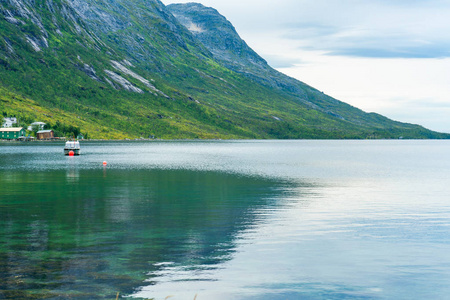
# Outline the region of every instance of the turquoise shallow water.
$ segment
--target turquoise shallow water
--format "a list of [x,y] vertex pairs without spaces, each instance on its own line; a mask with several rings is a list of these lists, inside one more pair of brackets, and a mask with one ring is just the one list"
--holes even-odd
[[167,142],[82,142],[82,156],[64,157],[60,143],[0,143],[0,299],[115,299],[117,292],[124,296],[148,299],[195,299],[259,299],[446,299],[450,293],[450,157],[450,141],[175,141]]

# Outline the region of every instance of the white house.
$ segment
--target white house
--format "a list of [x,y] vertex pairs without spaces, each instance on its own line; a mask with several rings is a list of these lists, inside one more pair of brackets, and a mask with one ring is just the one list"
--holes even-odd
[[9,128],[13,127],[14,124],[17,124],[17,118],[13,117],[8,117],[3,119],[4,121],[3,126],[1,126],[5,128]]
[[45,125],[46,125],[46,123],[40,122],[35,122],[29,125],[27,129],[30,131],[34,130],[33,129],[33,127],[37,127],[38,130],[43,130]]

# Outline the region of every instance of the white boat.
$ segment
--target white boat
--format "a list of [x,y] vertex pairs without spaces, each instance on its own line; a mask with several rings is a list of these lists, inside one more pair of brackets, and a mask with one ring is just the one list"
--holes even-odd
[[79,141],[67,141],[64,148],[64,154],[72,156],[73,155],[80,155],[80,145]]

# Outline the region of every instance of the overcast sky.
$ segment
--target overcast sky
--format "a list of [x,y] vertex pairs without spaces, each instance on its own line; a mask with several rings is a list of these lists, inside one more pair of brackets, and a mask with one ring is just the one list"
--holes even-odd
[[[261,0],[197,0],[204,5],[215,8],[232,22],[242,38],[273,67],[318,89],[333,97],[369,112],[376,112],[399,121],[419,124],[431,129],[444,132],[450,132],[450,0]],[[190,2],[182,0],[163,0],[164,4]]]

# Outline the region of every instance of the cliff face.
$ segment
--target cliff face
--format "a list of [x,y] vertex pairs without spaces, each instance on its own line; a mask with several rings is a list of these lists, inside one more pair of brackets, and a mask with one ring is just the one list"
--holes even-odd
[[244,71],[253,66],[260,68],[268,68],[266,61],[250,48],[240,37],[231,23],[216,10],[196,3],[189,3],[187,4],[172,4],[167,7],[178,20],[183,25],[213,54],[215,58],[221,61],[231,68],[238,70]]
[[[34,51],[39,52],[49,47],[48,39],[52,36],[63,36],[63,31],[67,30],[76,35],[83,43],[91,45],[95,38],[89,33],[84,25],[79,23],[79,17],[67,2],[53,1],[45,1],[38,4],[34,1],[26,0],[6,0],[0,3],[0,15],[8,24],[3,24],[1,33],[4,44],[7,37],[25,41],[31,46]],[[19,47],[24,45],[18,44],[13,45],[9,43],[9,52],[14,52],[14,46]],[[12,29],[9,32],[5,29]]]
[[427,130],[419,126],[395,122],[375,114],[369,114],[330,97],[303,83],[274,70],[240,38],[233,25],[215,10],[198,4],[172,5],[167,7],[157,0],[5,0],[0,3],[0,113],[6,116],[14,115],[27,122],[45,121],[63,133],[70,132],[68,125],[77,127],[91,137],[110,138],[153,136],[167,138],[347,138],[448,137]]
[[103,38],[105,42],[109,43],[123,51],[131,58],[141,62],[148,62],[148,60],[159,60],[161,56],[177,56],[181,50],[187,50],[191,47],[200,53],[205,54],[205,52],[183,26],[182,27],[159,0],[151,0],[147,1],[141,0],[120,0],[116,1],[102,0],[69,0],[71,6],[78,14],[85,23],[97,34]]

